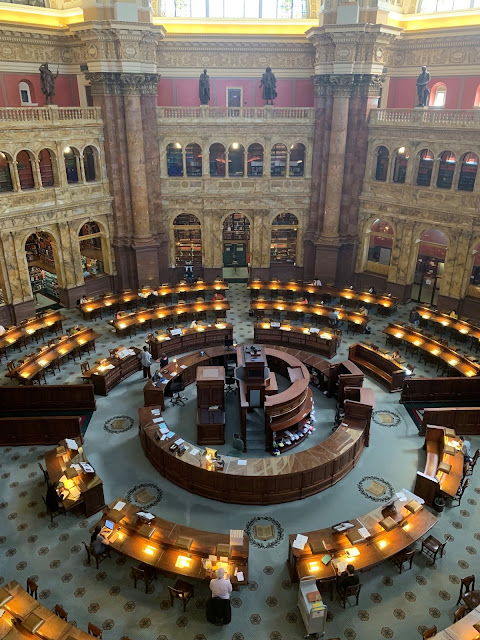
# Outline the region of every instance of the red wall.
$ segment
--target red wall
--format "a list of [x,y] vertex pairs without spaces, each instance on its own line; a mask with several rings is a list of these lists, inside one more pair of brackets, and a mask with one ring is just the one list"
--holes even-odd
[[[243,90],[243,106],[263,106],[265,103],[261,96],[260,79],[248,78],[234,78],[210,77],[210,106],[226,106],[226,87],[236,88],[240,86]],[[158,84],[157,105],[162,106],[199,106],[198,87],[198,78],[162,78]],[[277,78],[277,90],[278,96],[275,100],[275,106],[284,107],[313,107],[313,84],[309,78]]]
[[[440,82],[446,86],[447,90],[445,109],[472,109],[474,105],[475,94],[480,84],[480,75],[459,77],[437,76],[432,74],[429,85],[430,89]],[[387,108],[411,108],[417,104],[416,80],[417,76],[413,77],[401,78],[390,78]]]
[[[21,105],[19,89],[19,83],[23,81],[27,82],[30,86],[31,99],[33,103],[38,103],[39,106],[44,106],[45,102],[45,98],[41,92],[40,85],[40,74],[0,73],[0,106],[17,107]],[[79,106],[78,86],[76,76],[70,75],[59,75],[55,83],[55,93],[54,102],[59,106]],[[52,68],[52,72],[56,73],[56,69]]]

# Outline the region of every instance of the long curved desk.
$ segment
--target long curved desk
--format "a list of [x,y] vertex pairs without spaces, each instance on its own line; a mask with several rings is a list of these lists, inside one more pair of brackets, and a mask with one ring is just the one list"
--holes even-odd
[[38,332],[42,332],[46,329],[54,332],[61,331],[63,323],[66,319],[59,310],[47,310],[44,314],[34,318],[30,318],[22,322],[20,325],[9,328],[0,338],[0,351],[14,345],[23,338],[33,337]]
[[434,324],[440,325],[446,329],[457,331],[459,333],[463,336],[471,338],[472,346],[480,340],[480,328],[464,320],[451,317],[447,314],[443,313],[424,307],[417,307],[417,310],[423,320],[425,320]]
[[204,323],[200,323],[194,328],[185,328],[170,330],[159,330],[154,334],[149,334],[147,343],[154,359],[158,359],[162,356],[168,356],[180,353],[186,353],[192,350],[220,345],[224,345],[226,339],[233,339],[233,324],[222,322],[208,324]]
[[256,322],[254,325],[254,342],[264,344],[276,344],[299,348],[318,353],[328,358],[334,357],[341,342],[341,330],[321,330],[310,327],[301,327],[289,324],[275,325],[280,323]]

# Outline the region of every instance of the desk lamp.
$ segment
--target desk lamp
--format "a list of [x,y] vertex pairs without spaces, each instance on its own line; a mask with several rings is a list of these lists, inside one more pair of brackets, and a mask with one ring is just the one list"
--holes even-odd
[[0,589],[0,608],[4,608],[6,604],[12,600],[13,598],[12,594],[5,588],[3,587],[1,588]]

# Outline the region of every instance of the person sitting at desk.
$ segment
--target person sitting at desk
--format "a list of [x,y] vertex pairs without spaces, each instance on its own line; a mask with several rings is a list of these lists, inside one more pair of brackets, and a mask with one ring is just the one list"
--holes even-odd
[[308,300],[306,296],[304,296],[304,298],[299,300],[299,303],[302,304],[308,304]]
[[4,326],[2,325],[0,325],[0,336],[5,334],[6,332],[6,330]]
[[332,327],[338,326],[339,322],[339,314],[338,310],[334,309],[328,316],[330,326],[334,326]]
[[221,293],[217,291],[213,296],[212,299],[214,301],[221,301],[225,300],[225,298]]
[[454,319],[458,319],[458,315],[455,310],[452,310],[449,315],[449,317],[450,317]]
[[123,311],[117,311],[115,315],[115,320],[118,320],[122,318],[125,314],[125,312]]
[[163,354],[160,354],[159,360],[160,364],[160,368],[163,368],[167,366],[169,361],[169,358]]
[[88,300],[85,294],[83,294],[80,299],[80,301],[79,301],[81,305],[86,303]]
[[341,575],[337,577],[336,583],[336,587],[337,591],[345,591],[348,587],[358,585],[360,581],[358,575],[356,574],[354,565],[348,564],[345,570]]
[[62,504],[63,496],[58,494],[57,489],[58,483],[53,483],[48,485],[47,490],[45,501],[46,506],[48,511],[54,513],[60,510],[63,506]]
[[190,324],[190,328],[195,328],[197,327],[197,323],[196,320],[192,320]]
[[217,578],[211,580],[209,585],[212,592],[212,597],[216,597],[227,600],[229,599],[232,592],[232,586],[228,574],[225,578],[225,571],[221,566],[216,572]]
[[358,309],[358,312],[362,315],[366,317],[368,316],[368,311],[366,307],[362,306]]
[[374,287],[372,286],[370,286],[368,290],[368,293],[374,295],[375,295],[376,292]]
[[317,278],[313,281],[314,286],[316,286],[321,287],[322,285],[321,280]]
[[101,526],[97,525],[94,531],[91,536],[91,546],[93,550],[96,554],[102,554],[107,552],[109,543],[108,539],[104,537],[101,533]]
[[464,457],[464,460],[469,462],[472,460],[471,453],[471,443],[465,438],[460,438],[460,442],[462,446],[462,453]]
[[392,353],[391,358],[393,360],[400,360],[400,354],[398,350],[394,350]]

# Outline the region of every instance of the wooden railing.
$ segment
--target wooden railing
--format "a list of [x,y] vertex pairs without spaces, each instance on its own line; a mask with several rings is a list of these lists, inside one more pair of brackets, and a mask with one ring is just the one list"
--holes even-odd
[[261,121],[269,119],[274,120],[292,120],[313,121],[314,117],[314,108],[302,107],[277,108],[272,106],[258,107],[211,107],[207,106],[197,107],[178,107],[157,107],[157,115],[159,119],[235,119],[255,121]]
[[12,107],[0,108],[0,124],[4,122],[13,123],[20,122],[27,122],[45,124],[53,124],[61,122],[75,122],[79,121],[83,122],[88,121],[102,123],[100,107],[58,107],[53,105],[44,107]]
[[466,110],[422,109],[371,109],[369,119],[369,126],[387,126],[391,125],[402,126],[413,126],[417,125],[439,127],[472,128],[476,129],[480,127],[480,109]]

